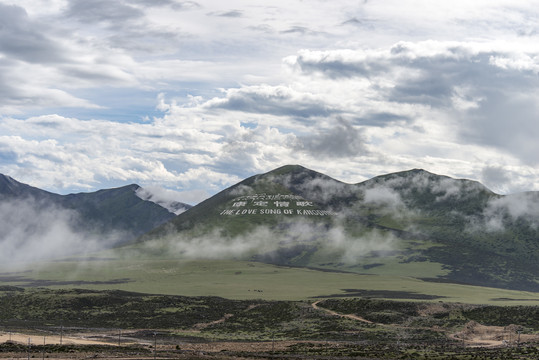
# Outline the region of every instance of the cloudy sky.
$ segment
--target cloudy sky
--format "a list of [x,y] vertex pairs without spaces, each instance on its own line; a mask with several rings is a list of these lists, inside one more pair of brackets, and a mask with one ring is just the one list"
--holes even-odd
[[195,203],[246,177],[287,164],[299,164],[353,184],[381,174],[419,167],[446,176],[477,179],[498,193],[539,190],[539,108],[539,2],[518,0],[437,1],[389,0],[285,1],[145,0],[0,0],[0,172],[26,183],[58,193],[89,191],[134,183],[150,187],[160,186],[178,194],[178,200]]

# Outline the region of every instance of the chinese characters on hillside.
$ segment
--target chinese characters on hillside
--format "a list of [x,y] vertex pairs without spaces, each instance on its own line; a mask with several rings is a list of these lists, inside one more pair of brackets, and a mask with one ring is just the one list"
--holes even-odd
[[316,209],[313,202],[307,201],[300,196],[296,195],[278,194],[273,195],[263,194],[255,194],[253,195],[243,196],[233,199],[229,204],[229,208],[221,211],[220,215],[236,216],[239,215],[296,215],[321,216],[336,215],[331,211]]

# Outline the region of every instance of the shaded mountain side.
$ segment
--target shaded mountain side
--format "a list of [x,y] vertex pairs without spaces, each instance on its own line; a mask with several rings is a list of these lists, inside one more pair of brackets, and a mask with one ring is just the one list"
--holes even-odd
[[381,208],[371,213],[370,218],[375,224],[388,224],[393,228],[407,230],[438,245],[421,250],[421,255],[430,261],[440,263],[451,272],[445,277],[459,282],[490,286],[539,291],[538,275],[539,271],[539,207],[537,203],[538,193],[533,192],[503,196],[493,193],[478,182],[462,179],[455,179],[430,173],[423,170],[414,170],[381,176],[367,181],[360,184],[364,192],[372,191],[385,194],[385,199],[391,198],[392,203],[382,198],[379,203],[382,207],[395,206],[403,216],[387,215]]
[[138,244],[161,239],[172,245],[171,249],[183,249],[175,255],[181,257],[192,252],[188,249],[207,244],[214,244],[216,248],[231,249],[235,246],[240,250],[222,255],[284,265],[313,267],[331,270],[378,273],[392,273],[429,278],[434,281],[451,281],[504,288],[539,291],[539,209],[538,194],[534,192],[504,196],[494,193],[478,182],[438,175],[417,169],[379,176],[357,184],[347,184],[320,173],[295,165],[287,165],[264,174],[253,176],[217,194],[140,238]]
[[61,195],[56,194],[37,188],[31,186],[26,184],[21,183],[12,178],[12,177],[0,174],[0,200],[21,199],[32,198],[39,201],[43,200],[46,201],[51,201],[53,202],[60,201]]
[[141,187],[135,184],[117,188],[100,190],[95,192],[89,193],[70,194],[63,197],[61,203],[64,207],[76,210],[79,213],[83,223],[79,225],[84,227],[84,222],[101,227],[104,232],[116,230],[124,231],[129,234],[129,238],[124,239],[123,241],[128,241],[147,232],[173,218],[175,214],[161,206],[153,202],[140,199],[136,193]]
[[[24,204],[34,209],[36,214],[47,212],[71,211],[68,222],[73,231],[91,233],[96,235],[114,232],[118,233],[120,237],[115,237],[115,244],[102,244],[109,247],[129,241],[149,231],[159,225],[173,218],[175,214],[161,206],[149,201],[142,200],[136,193],[140,187],[134,184],[112,189],[106,189],[88,193],[81,193],[65,195],[54,194],[19,182],[8,176],[0,175],[0,200],[5,206],[5,211],[9,211],[7,204]],[[29,222],[29,226],[25,228],[25,233],[34,226]],[[19,219],[20,226],[24,226],[24,219]]]

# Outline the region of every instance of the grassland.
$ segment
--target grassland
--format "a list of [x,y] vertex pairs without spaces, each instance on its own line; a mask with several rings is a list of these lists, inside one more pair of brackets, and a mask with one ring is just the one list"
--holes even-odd
[[[426,281],[411,277],[391,275],[375,275],[326,271],[278,266],[254,262],[227,260],[187,260],[143,258],[123,260],[119,258],[84,258],[44,263],[38,263],[16,269],[5,269],[0,272],[0,286],[43,287],[54,289],[68,289],[75,288],[97,290],[118,290],[167,295],[200,296],[219,296],[229,299],[300,300],[320,298],[353,297],[360,291],[369,291],[370,297],[410,300],[426,299],[433,301],[456,302],[473,304],[520,305],[539,305],[539,293],[508,290],[431,281]],[[430,264],[426,261],[424,269],[414,269],[418,274],[422,272],[428,277]]]
[[[174,359],[334,359],[338,358],[373,359],[535,359],[539,353],[539,294],[533,293],[420,280],[416,278],[392,275],[370,275],[278,266],[254,262],[226,260],[184,260],[144,257],[123,259],[108,253],[99,257],[71,259],[2,270],[0,274],[0,335],[16,334],[25,341],[0,343],[0,358],[13,358],[46,356],[54,359],[113,358],[136,359],[153,357]],[[64,337],[71,339],[95,339],[99,344],[63,345],[53,341],[43,346],[45,334],[50,341]],[[26,339],[37,337],[41,342],[26,346]]]

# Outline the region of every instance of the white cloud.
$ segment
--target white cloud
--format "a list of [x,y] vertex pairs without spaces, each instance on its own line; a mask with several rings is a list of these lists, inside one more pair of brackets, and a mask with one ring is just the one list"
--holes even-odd
[[254,255],[275,261],[276,251],[285,248],[292,249],[297,246],[313,246],[319,251],[326,254],[332,254],[338,260],[350,265],[357,265],[364,258],[375,253],[382,256],[386,252],[396,249],[398,240],[391,234],[387,234],[377,231],[366,232],[361,236],[352,237],[347,234],[346,230],[337,224],[328,230],[324,225],[297,219],[285,225],[280,231],[266,226],[257,226],[252,229],[234,237],[224,236],[219,228],[210,230],[199,236],[184,236],[176,234],[166,235],[160,238],[144,242],[144,251],[165,251],[177,258],[192,259],[250,259]]
[[46,259],[59,259],[77,253],[91,253],[107,247],[121,239],[125,235],[118,231],[111,231],[106,234],[99,234],[82,231],[77,225],[79,215],[75,211],[56,207],[49,204],[44,204],[33,199],[17,200],[18,201],[4,200],[0,203],[0,263],[15,266],[30,263]]
[[377,206],[381,206],[389,211],[397,213],[398,210],[404,210],[405,206],[398,192],[389,187],[381,186],[383,187],[376,187],[370,188],[365,190],[363,199],[366,204],[372,204]]
[[[0,171],[37,186],[59,191],[96,188],[133,182],[160,185],[189,194],[211,194],[245,177],[289,163],[298,163],[348,182],[357,182],[376,175],[411,168],[422,168],[456,177],[489,178],[489,186],[504,192],[537,188],[536,119],[539,90],[536,80],[539,67],[539,34],[537,5],[526,1],[456,1],[448,3],[417,1],[347,1],[306,3],[280,0],[267,3],[156,0],[127,0],[109,4],[70,0],[0,1],[3,27],[0,32]],[[482,170],[487,167],[505,173],[502,179]],[[119,112],[123,122],[110,120]]]
[[160,186],[156,185],[152,186],[151,185],[143,188],[139,188],[135,193],[140,199],[151,201],[163,207],[177,215],[184,212],[188,209],[188,206],[184,206],[182,202],[183,194],[179,192],[164,188]]

